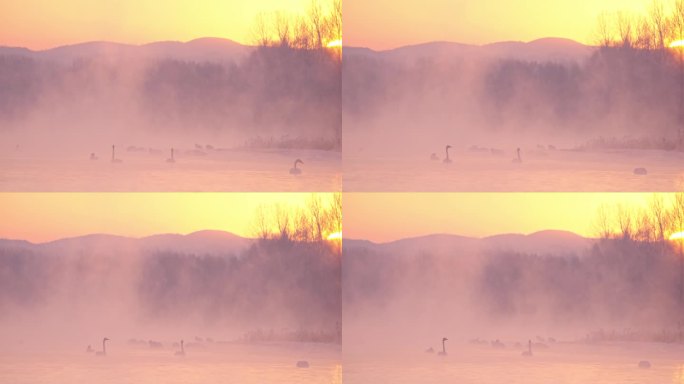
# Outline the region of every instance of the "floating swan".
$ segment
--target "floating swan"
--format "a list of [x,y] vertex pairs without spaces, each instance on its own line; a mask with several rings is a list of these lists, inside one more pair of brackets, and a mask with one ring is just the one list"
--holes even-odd
[[114,163],[121,163],[122,161],[121,159],[117,159],[115,156],[115,145],[112,145],[112,155],[111,162]]
[[517,148],[517,158],[512,159],[512,162],[515,163],[522,163],[520,152],[520,148]]
[[449,150],[451,147],[452,146],[448,145],[446,147],[446,157],[443,161],[443,163],[452,163],[452,161],[449,157]]
[[166,162],[169,163],[175,163],[174,153],[174,149],[172,147],[171,150],[171,157],[166,159]]
[[442,342],[443,350],[438,353],[438,355],[444,356],[447,355],[445,347],[445,341],[449,340],[445,337],[442,340]]
[[180,346],[181,350],[175,352],[175,356],[185,356],[184,346],[184,342],[182,339],[180,342]]
[[522,352],[522,356],[531,357],[532,355],[532,343],[530,339],[528,342],[528,350]]
[[649,361],[643,360],[639,362],[638,365],[639,368],[646,369],[651,368],[651,363]]
[[103,345],[102,351],[98,351],[96,352],[96,356],[106,356],[106,341],[109,341],[109,339],[105,337],[102,342],[102,347]]
[[633,173],[636,175],[646,175],[648,174],[647,169],[642,167],[637,167],[639,168],[634,168]]
[[90,160],[98,160],[98,157],[94,154],[96,153],[91,153],[90,156]]
[[296,366],[299,368],[309,368],[309,364],[308,361],[300,360],[301,361],[297,361]]
[[297,164],[300,163],[300,164],[304,164],[302,160],[298,159],[296,159],[294,163],[294,167],[289,170],[289,173],[292,174],[301,174],[301,169],[297,168]]

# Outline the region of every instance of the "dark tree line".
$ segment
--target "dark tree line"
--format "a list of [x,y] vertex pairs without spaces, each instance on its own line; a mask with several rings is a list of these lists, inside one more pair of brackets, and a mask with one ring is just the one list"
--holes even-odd
[[343,112],[351,119],[366,121],[389,114],[397,114],[397,104],[408,114],[429,117],[434,111],[452,116],[455,127],[466,126],[470,129],[495,132],[503,130],[522,131],[531,127],[552,132],[592,133],[596,134],[633,135],[678,140],[680,91],[680,68],[677,52],[650,50],[609,46],[598,49],[584,62],[539,62],[508,59],[484,60],[476,71],[464,58],[449,59],[448,63],[428,59],[409,64],[379,56],[349,55],[343,63]]
[[260,327],[280,329],[284,327],[304,332],[325,331],[334,336],[341,317],[341,270],[339,253],[315,243],[293,241],[286,239],[261,239],[240,255],[202,255],[152,251],[138,255],[93,255],[81,252],[77,253],[49,254],[44,251],[9,247],[0,249],[0,319],[12,318],[17,315],[52,309],[78,317],[78,311],[106,303],[126,303],[130,312],[120,314],[127,319],[142,319],[172,323],[194,322],[200,320],[207,324],[241,327],[249,331]]
[[149,317],[164,319],[176,319],[199,314],[204,319],[214,322],[267,324],[274,319],[281,319],[283,324],[296,324],[298,329],[309,329],[334,328],[341,315],[339,257],[330,252],[310,244],[276,240],[263,240],[238,257],[199,256],[170,253],[155,254],[143,263],[141,276],[137,288],[141,306]]
[[[93,115],[104,122],[124,118],[136,118],[140,129],[153,131],[176,130],[188,133],[209,130],[243,134],[247,136],[285,136],[301,138],[302,142],[318,140],[330,148],[339,149],[341,145],[341,75],[340,62],[330,50],[299,49],[285,46],[257,47],[246,59],[238,63],[198,62],[165,59],[146,64],[122,62],[112,63],[98,59],[78,59],[68,65],[15,55],[0,56],[0,121],[19,125],[33,117],[48,118],[54,114],[71,116],[73,125],[79,125],[83,116]],[[92,125],[93,135],[97,135],[97,125]]]
[[487,314],[499,318],[550,318],[557,322],[572,324],[587,319],[597,319],[605,324],[620,323],[631,324],[634,328],[651,327],[658,329],[675,326],[679,311],[678,300],[679,281],[677,271],[678,261],[674,253],[663,253],[653,244],[633,242],[622,240],[606,240],[594,246],[585,255],[562,257],[522,254],[513,252],[488,256],[477,282],[481,293],[483,308]]

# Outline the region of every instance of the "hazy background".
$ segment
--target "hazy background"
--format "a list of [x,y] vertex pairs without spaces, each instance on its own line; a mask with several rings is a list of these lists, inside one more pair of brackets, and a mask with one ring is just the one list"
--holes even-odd
[[[356,30],[356,45],[345,46],[343,65],[342,108],[344,125],[345,189],[351,191],[672,191],[681,188],[682,179],[678,165],[682,159],[682,105],[680,48],[669,46],[680,38],[684,9],[676,1],[657,1],[634,8],[635,3],[626,3],[617,12],[605,3],[604,13],[580,3],[573,12],[563,13],[568,4],[537,5],[539,12],[505,19],[524,20],[530,28],[517,34],[509,23],[494,23],[497,18],[485,16],[487,7],[467,3],[433,2],[414,12],[410,5],[390,11],[402,14],[402,23],[422,32],[411,37],[406,31],[393,38],[378,33],[364,40]],[[450,17],[462,21],[457,28],[436,33],[430,17],[440,20]],[[559,33],[548,24],[563,24],[560,20],[573,19],[574,33]],[[374,18],[363,18],[356,9],[349,29],[362,28]],[[492,12],[523,12],[510,5],[493,6]],[[450,145],[450,167],[442,167],[446,145]],[[635,177],[634,169],[644,168],[648,177]],[[482,23],[492,29],[472,36]],[[483,38],[498,27],[497,40]],[[465,11],[448,13],[449,6]],[[578,38],[583,32],[592,38]]]

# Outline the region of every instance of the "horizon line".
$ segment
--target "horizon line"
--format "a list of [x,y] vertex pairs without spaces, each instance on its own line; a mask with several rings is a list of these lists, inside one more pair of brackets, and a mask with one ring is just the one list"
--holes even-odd
[[[250,48],[258,47],[258,45],[244,43],[237,40],[226,37],[208,36],[204,36],[186,40],[155,40],[142,43],[135,43],[110,40],[87,40],[56,45],[46,48],[41,48],[37,49],[26,46],[18,45],[11,45],[0,41],[0,47],[7,48],[15,48],[26,49],[33,52],[42,52],[60,48],[97,43],[102,43],[136,47],[142,47],[153,44],[162,43],[178,43],[185,44],[199,40],[212,39],[228,41],[240,46]],[[526,41],[522,40],[501,40],[484,43],[471,43],[452,40],[431,40],[414,43],[409,43],[388,48],[374,48],[370,46],[358,45],[342,45],[342,49],[347,48],[368,49],[375,52],[384,52],[398,49],[438,43],[457,44],[475,47],[484,47],[495,44],[516,43],[528,44],[544,40],[563,40],[575,43],[584,47],[595,48],[599,46],[586,44],[570,38],[554,36],[547,36]]]
[[76,239],[92,236],[101,236],[116,237],[137,240],[145,239],[150,237],[170,235],[185,236],[183,237],[203,232],[217,232],[232,235],[243,239],[252,240],[259,239],[256,237],[252,237],[244,236],[234,232],[218,229],[202,229],[186,233],[176,232],[163,232],[137,236],[135,235],[124,235],[113,233],[97,232],[81,234],[82,235],[71,235],[63,237],[54,238],[50,240],[40,241],[33,241],[28,239],[10,238],[0,237],[0,241],[20,241],[27,242],[34,245],[42,245],[58,241]]
[[387,244],[399,241],[417,239],[435,236],[449,236],[480,240],[500,236],[507,236],[511,235],[518,236],[525,236],[525,237],[547,232],[564,233],[574,235],[581,238],[593,240],[598,239],[598,237],[586,236],[570,230],[560,229],[542,229],[530,232],[506,232],[483,235],[466,235],[454,233],[442,232],[421,234],[398,238],[393,238],[389,240],[373,240],[365,238],[349,237],[343,237],[343,244],[345,240],[354,241],[367,241],[376,244]]

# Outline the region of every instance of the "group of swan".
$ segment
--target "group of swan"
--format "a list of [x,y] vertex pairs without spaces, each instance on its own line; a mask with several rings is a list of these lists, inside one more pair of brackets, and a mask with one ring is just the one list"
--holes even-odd
[[[449,149],[452,148],[450,145],[446,145],[445,150],[445,158],[443,159],[443,163],[448,164],[452,163],[452,161],[449,156]],[[512,160],[513,163],[522,163],[522,161],[520,151],[521,153],[520,148],[517,148],[516,153],[517,151],[517,157],[513,159]],[[436,153],[432,153],[430,157],[431,161],[438,161],[439,157]]]
[[[294,161],[294,165],[289,171],[290,174],[297,175],[301,174],[302,172],[301,168],[298,168],[297,164],[303,164],[305,163],[299,158]],[[111,163],[121,163],[124,161],[116,157],[115,149],[115,145],[112,145],[112,150]],[[174,150],[173,146],[170,150],[170,158],[167,158],[166,161],[168,163],[175,163]],[[90,153],[90,160],[99,160],[95,153]],[[451,146],[447,146],[447,157],[444,162],[449,164],[451,161],[448,157],[448,149]]]
[[[633,174],[636,175],[644,176],[648,174],[647,168],[642,167],[638,167],[633,169]],[[517,147],[516,152],[516,157],[511,160],[512,164],[513,163],[521,164],[523,162],[521,156],[521,149]],[[449,156],[449,149],[452,148],[450,145],[446,145],[446,156],[442,163],[448,164],[453,163]],[[433,161],[437,161],[440,160],[439,157],[436,153],[432,153],[429,158]],[[491,150],[492,154],[503,154],[502,150],[495,150],[493,147]],[[549,149],[555,150],[557,147],[549,145]],[[474,147],[477,152],[481,149],[478,147]]]
[[[95,352],[95,356],[106,356],[106,342],[110,340],[106,336],[102,341],[102,350]],[[184,344],[184,340],[180,340],[180,350],[174,353],[175,356],[185,356]],[[155,342],[150,341],[150,347],[157,348],[161,346],[161,343]],[[91,346],[92,345],[88,345],[86,351],[86,352],[90,353],[94,352]]]

